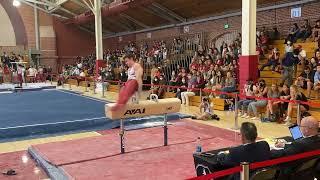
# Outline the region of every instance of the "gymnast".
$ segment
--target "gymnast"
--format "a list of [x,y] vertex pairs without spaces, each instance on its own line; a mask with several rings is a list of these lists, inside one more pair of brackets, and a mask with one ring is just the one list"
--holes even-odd
[[[138,95],[142,90],[142,81],[143,69],[140,64],[135,61],[135,56],[132,54],[126,54],[124,58],[126,64],[129,68],[128,69],[128,77],[127,81],[121,89],[119,93],[119,96],[115,106],[111,107],[111,111],[117,111],[123,109],[126,104],[131,97],[138,91]],[[136,97],[137,99],[140,97]]]

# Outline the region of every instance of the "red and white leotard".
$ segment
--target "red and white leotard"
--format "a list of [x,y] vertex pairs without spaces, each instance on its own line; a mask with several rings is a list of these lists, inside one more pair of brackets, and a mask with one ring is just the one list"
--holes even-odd
[[128,70],[128,81],[131,80],[136,80],[136,74],[134,68],[135,67],[130,67]]

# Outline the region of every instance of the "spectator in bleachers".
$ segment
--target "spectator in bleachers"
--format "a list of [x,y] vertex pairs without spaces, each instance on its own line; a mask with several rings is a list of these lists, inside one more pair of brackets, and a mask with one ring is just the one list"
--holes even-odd
[[310,98],[311,92],[313,85],[314,78],[314,74],[307,65],[304,70],[299,76],[296,81],[295,84],[296,85],[302,88],[303,89],[307,89],[307,97]]
[[316,69],[318,64],[315,57],[312,57],[310,61],[310,62],[309,66],[311,71],[314,72],[316,72]]
[[268,49],[269,42],[269,38],[267,34],[265,33],[267,32],[262,31],[260,34],[261,47],[264,54],[265,53],[266,53]]
[[269,67],[272,66],[272,70],[273,72],[275,71],[277,66],[280,65],[279,59],[280,61],[280,55],[279,50],[278,48],[274,48],[271,55],[269,55],[268,62],[265,64],[261,66],[260,71],[263,71],[265,67]]
[[298,37],[298,35],[300,31],[300,29],[297,23],[294,23],[292,27],[289,29],[289,33],[286,39],[285,43],[287,43],[287,41],[289,41],[295,43]]
[[280,38],[280,33],[277,28],[278,27],[273,27],[273,31],[271,32],[269,36],[270,38],[270,40],[279,40]]
[[122,82],[126,82],[128,77],[127,74],[127,73],[126,69],[122,66],[120,66],[119,71],[119,80]]
[[[248,105],[248,109],[247,112],[248,116],[245,118],[248,118],[253,117],[250,119],[254,120],[258,120],[258,112],[257,108],[260,107],[266,107],[268,102],[267,100],[258,100],[254,102],[252,102]],[[265,98],[267,98],[268,88],[266,85],[265,80],[261,79],[262,80],[259,80],[257,87],[256,97]]]
[[[154,78],[154,83],[153,83],[154,85],[152,89],[152,94],[156,94],[160,100],[161,99],[162,99],[165,92],[165,87],[162,86],[165,85],[166,85],[165,80],[163,75],[160,75],[159,78],[157,77]],[[161,86],[156,86],[159,85]]]
[[195,88],[203,89],[205,87],[205,83],[204,78],[200,71],[197,71],[196,74],[196,81]]
[[197,76],[196,78],[195,74],[188,74],[188,84],[187,89],[188,87],[187,91],[181,92],[181,96],[182,104],[188,106],[189,106],[189,97],[191,96],[195,96],[196,94],[195,95],[195,91],[194,89],[197,83]]
[[299,59],[298,58],[299,50],[297,49],[295,49],[293,53],[287,53],[285,56],[285,58],[283,58],[282,63],[283,72],[282,73],[282,84],[286,82],[287,80],[288,85],[292,85],[293,81],[294,69],[295,65],[298,64]]
[[[285,83],[282,87],[282,89],[280,93],[280,99],[283,100],[290,100],[291,96],[290,95],[290,89],[288,85],[286,84]],[[286,102],[280,102],[280,117],[282,118],[287,116],[285,114],[288,107],[288,104],[290,103]]]
[[292,41],[287,41],[286,45],[285,46],[285,54],[289,52],[293,52],[294,48]]
[[[299,101],[306,102],[308,101],[307,97],[301,92],[299,91],[298,86],[294,85],[293,84],[290,88],[290,100],[295,101],[295,100]],[[294,103],[290,102],[288,106],[287,115],[286,119],[284,121],[287,123],[285,124],[289,126],[293,123],[291,122],[292,118],[293,109],[296,105],[296,103]],[[302,113],[309,110],[309,106],[305,104],[301,104],[300,107],[300,109],[301,113]]]
[[217,70],[219,71],[216,71],[216,79],[215,84],[216,84],[214,88],[216,90],[221,90],[224,85],[225,81],[225,79],[223,75],[223,72],[221,70]]
[[247,117],[247,108],[250,103],[255,101],[254,98],[251,98],[254,96],[257,89],[256,85],[254,83],[250,78],[244,86],[244,93],[247,97],[246,98],[241,100],[238,102],[238,106],[240,111],[239,115],[241,115],[241,117]]
[[304,21],[304,25],[302,25],[300,31],[297,35],[297,38],[301,38],[303,43],[304,42],[305,42],[307,38],[309,38],[312,33],[312,28],[310,24],[308,19],[305,19]]
[[314,42],[319,42],[320,30],[320,20],[318,20],[317,19],[316,24],[312,30],[312,38]]
[[299,62],[300,65],[301,63],[303,70],[304,68],[306,65],[307,64],[308,64],[307,60],[307,56],[306,51],[301,47],[303,46],[299,45],[298,44],[297,49],[299,49],[299,54],[298,56],[300,64]]
[[[171,74],[170,80],[169,83],[170,86],[176,86],[177,84],[178,76],[174,70],[173,70]],[[176,89],[174,88],[172,88],[173,91],[176,92]],[[171,88],[169,86],[168,90],[171,91]]]
[[[267,114],[270,121],[275,122],[277,119],[278,118],[274,110],[277,108],[280,102],[281,101],[275,100],[268,100],[267,110]],[[268,98],[279,99],[280,97],[280,93],[279,88],[277,84],[273,83],[267,94]]]
[[177,79],[177,86],[181,87],[177,89],[176,97],[180,99],[182,103],[182,100],[181,93],[186,91],[188,89],[186,89],[188,86],[188,82],[186,77],[181,77],[181,79]]
[[151,82],[155,81],[154,80],[154,78],[158,72],[158,67],[157,69],[156,65],[153,65],[152,67],[150,77],[151,75]]
[[[216,82],[216,71],[214,70],[212,70],[210,75],[208,75],[208,79],[206,84],[205,87],[206,90],[213,91],[215,90]],[[213,97],[213,94],[214,93],[210,92],[208,93],[209,97]]]
[[[236,81],[234,77],[232,77],[232,75],[230,71],[229,70],[226,74],[226,77],[224,81],[224,86],[221,90],[222,92],[231,93],[237,91],[236,86]],[[223,97],[222,95],[221,97]]]
[[314,79],[314,89],[316,92],[316,99],[319,99],[320,89],[320,63],[317,67],[317,71],[315,72]]

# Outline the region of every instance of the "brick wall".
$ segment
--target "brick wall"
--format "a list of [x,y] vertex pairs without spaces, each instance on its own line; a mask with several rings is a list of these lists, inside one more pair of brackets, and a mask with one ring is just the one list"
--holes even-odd
[[[270,10],[257,13],[257,27],[265,26],[271,28],[276,25],[279,29],[282,34],[286,34],[290,26],[294,22],[300,22],[304,19],[309,19],[313,22],[320,17],[319,13],[320,5],[319,0],[318,2],[306,4],[302,6],[302,17],[300,18],[291,19],[290,8],[283,8],[274,10]],[[210,34],[210,37],[214,37],[228,32],[241,31],[241,16],[234,16],[236,17],[231,17],[212,21],[208,22],[189,25],[190,32],[188,33],[193,34],[201,32],[205,32]],[[184,35],[181,31],[182,27],[176,27],[167,29],[150,32],[148,32],[152,34],[151,38],[147,38],[147,33],[140,33],[136,34],[136,41],[148,41],[157,40],[163,38],[174,37]],[[230,28],[225,31],[224,27],[225,22],[229,24]],[[288,0],[281,2],[291,2],[297,0]],[[271,3],[268,6],[276,4],[275,3]]]
[[[41,37],[41,47],[43,54],[43,56],[48,57],[43,61],[45,65],[56,66],[56,65],[71,62],[73,56],[83,56],[95,51],[95,36],[80,29],[73,25],[64,24],[58,20],[42,12],[39,12],[39,26],[53,26],[55,37]],[[141,42],[146,41],[151,42],[154,40],[168,39],[179,36],[185,36],[205,32],[210,39],[213,39],[222,34],[241,30],[241,16],[236,16],[198,24],[189,25],[190,32],[188,34],[184,34],[182,30],[183,27],[178,27],[155,31],[151,32],[151,38],[146,37],[148,33],[140,33],[132,35],[122,36],[122,41],[119,41],[119,37],[103,39],[104,49],[112,49],[121,48],[130,41],[134,41]],[[276,24],[284,35],[292,22],[298,22],[304,19],[311,19],[313,21],[319,17],[320,2],[307,4],[302,6],[302,17],[297,19],[290,19],[290,8],[284,8],[260,12],[257,15],[257,26],[259,27],[263,26],[272,27]],[[33,8],[22,4],[18,9],[24,24],[27,38],[25,49],[35,48],[34,10]],[[230,28],[226,30],[222,27],[226,23],[230,24]],[[287,0],[287,2],[291,2],[294,0]],[[268,4],[273,5],[274,3]]]
[[[27,45],[28,49],[33,48],[35,48],[36,44],[35,36],[34,11],[33,7],[28,6],[22,3],[17,9],[18,9],[20,15],[21,15],[23,22],[25,26],[27,37]],[[12,8],[14,8],[13,6]]]

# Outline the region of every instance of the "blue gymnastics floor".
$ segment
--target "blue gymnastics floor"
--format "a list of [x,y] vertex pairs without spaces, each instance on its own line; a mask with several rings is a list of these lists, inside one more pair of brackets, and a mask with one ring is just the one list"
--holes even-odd
[[[8,141],[11,139],[25,137],[47,135],[59,133],[64,133],[78,131],[108,129],[119,127],[119,122],[105,118],[104,110],[104,106],[107,102],[82,96],[72,92],[57,90],[42,90],[44,91],[21,92],[16,93],[0,94],[0,141]],[[139,120],[133,119],[125,122],[125,125],[131,124],[135,125],[138,123],[163,120],[161,116],[151,116]],[[180,114],[176,114],[175,116],[168,119],[179,119]]]

